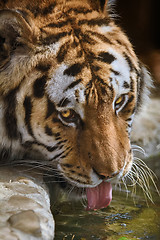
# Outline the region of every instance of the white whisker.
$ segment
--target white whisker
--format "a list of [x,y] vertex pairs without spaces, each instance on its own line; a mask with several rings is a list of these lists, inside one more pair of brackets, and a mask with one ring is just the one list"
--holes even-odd
[[[148,205],[147,199],[149,199],[154,204],[151,192],[151,182],[154,187],[157,193],[159,194],[159,192],[156,184],[154,178],[156,178],[156,177],[155,173],[151,170],[143,160],[137,157],[134,157],[133,160],[132,167],[128,174],[124,177],[122,179],[124,187],[127,188],[127,187],[126,183],[127,179],[132,183],[128,184],[129,187],[132,187],[132,197],[135,193],[136,195],[136,186],[138,185],[143,191],[146,202]],[[137,150],[142,153],[144,153],[143,149],[140,147],[136,145],[132,145],[133,150]]]

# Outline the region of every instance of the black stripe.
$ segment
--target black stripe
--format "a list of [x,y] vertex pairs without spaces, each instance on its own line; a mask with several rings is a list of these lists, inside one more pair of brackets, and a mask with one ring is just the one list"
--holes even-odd
[[[43,147],[44,147],[50,152],[52,152],[58,149],[58,146],[57,145],[52,147],[43,145]],[[42,145],[41,143],[40,145]]]
[[86,100],[87,106],[89,102],[90,89],[87,89],[86,93],[85,91]]
[[51,64],[41,63],[39,63],[36,67],[36,69],[42,72],[48,72],[51,67]]
[[79,74],[83,68],[84,66],[84,64],[78,63],[72,65],[64,71],[64,75],[73,76],[75,76]]
[[129,66],[131,71],[133,71],[135,68],[129,56],[125,53],[124,54],[125,60],[126,60]]
[[53,117],[52,120],[53,123],[61,123],[60,119],[59,119],[55,117]]
[[89,19],[91,20],[84,19],[79,21],[78,24],[79,26],[85,24],[89,25],[90,26],[96,26],[96,25],[100,26],[104,25],[108,25],[109,21],[109,19],[107,18],[97,18],[93,19]]
[[68,24],[70,20],[64,20],[66,21],[54,22],[50,23],[43,28],[49,27],[54,28],[60,28],[67,25]]
[[130,77],[130,91],[133,92],[134,92],[134,79],[133,81],[132,77]]
[[61,160],[62,159],[66,158],[73,149],[72,148],[66,153],[65,154],[66,151],[64,153],[64,155],[61,156]]
[[89,33],[94,36],[95,36],[101,40],[103,42],[110,44],[112,44],[112,42],[105,36],[104,35],[97,32],[90,31],[86,31]]
[[100,52],[98,56],[98,60],[102,61],[103,62],[110,64],[117,59],[111,54],[107,52]]
[[98,76],[96,76],[97,81],[102,85],[104,86],[108,86],[104,81],[103,79]]
[[18,87],[13,90],[12,90],[6,95],[5,100],[5,109],[4,118],[6,131],[9,138],[14,139],[18,139],[19,135],[17,127],[16,109],[16,94],[19,88]]
[[87,54],[87,62],[91,65],[97,57],[98,56],[94,55],[96,54],[90,51],[88,51]]
[[136,109],[136,107],[134,107],[132,111],[132,113],[133,115]]
[[95,64],[93,65],[92,66],[92,70],[96,72],[100,70],[101,68],[101,67]]
[[111,93],[111,99],[113,99],[114,95],[114,89],[112,85],[107,87],[109,88],[109,89]]
[[120,40],[116,40],[119,45],[123,45],[121,41]]
[[142,98],[144,93],[143,94],[144,88],[144,83],[145,85],[144,79],[145,81],[144,76],[144,74],[142,70],[141,71],[140,78],[137,79],[140,81],[137,81],[137,94],[138,92],[137,96],[138,94],[137,101],[137,109],[138,109],[142,102]]
[[57,141],[61,140],[61,139],[60,135],[59,137],[56,137],[55,140]]
[[129,118],[125,121],[132,121],[132,118]]
[[42,10],[42,14],[45,15],[47,15],[53,12],[54,7],[55,9],[56,3],[57,2],[55,2],[51,4],[47,7],[46,7]]
[[24,103],[23,104],[25,111],[25,123],[27,127],[29,133],[33,138],[34,136],[33,131],[31,125],[31,121],[32,107],[31,98],[29,97],[25,97]]
[[66,163],[67,164],[63,163],[65,164],[61,164],[62,166],[68,168],[72,168],[73,166],[73,165]]
[[75,37],[72,43],[71,42],[71,47],[74,48],[76,48],[79,44],[79,42]]
[[77,57],[75,58],[81,58],[83,54],[83,52],[84,51],[81,50],[77,51]]
[[30,10],[34,15],[36,17],[40,15],[43,15],[44,16],[52,13],[56,5],[56,2],[53,3],[44,8],[41,8],[37,6],[33,8],[32,6],[28,6],[26,7],[30,9]]
[[107,85],[104,81],[104,80],[97,76],[97,80],[99,84],[99,86],[101,90],[102,95],[106,95],[107,93],[106,87]]
[[58,104],[58,107],[63,107],[67,106],[70,102],[71,101],[67,98],[62,98]]
[[112,72],[116,75],[118,75],[116,76],[120,75],[120,72],[116,71],[112,69],[111,68],[111,72]]
[[125,106],[124,105],[124,110],[127,106],[128,108],[128,106],[134,99],[135,98],[133,94],[128,100]]
[[44,74],[43,76],[36,79],[33,86],[33,91],[34,97],[38,98],[42,98],[44,96],[45,92],[45,86],[47,78],[46,74],[45,76]]
[[[79,42],[79,37],[82,33],[81,29],[79,28],[74,28],[74,33],[78,40]],[[76,20],[75,19],[75,21],[76,21]]]
[[67,14],[71,12],[74,12],[76,14],[82,13],[85,14],[90,13],[94,10],[90,9],[88,9],[84,7],[80,7],[76,8],[71,8],[67,11],[64,13]]
[[88,44],[94,45],[98,42],[97,41],[89,36],[88,34],[81,34],[81,35],[83,42],[90,43]]
[[63,61],[64,59],[67,54],[70,43],[70,41],[67,42],[61,46],[57,54],[57,59],[58,63],[64,62]]
[[60,135],[60,133],[55,133],[55,137],[59,137]]
[[133,110],[130,109],[126,110],[128,107],[128,106],[134,99],[135,98],[134,95],[130,95],[132,96],[130,97],[125,105],[121,111],[124,113],[129,113]]
[[49,160],[50,161],[55,160],[55,159],[60,157],[64,152],[61,153],[56,155],[54,155],[56,156]]
[[57,145],[62,145],[60,144],[65,143],[69,140],[66,139],[64,140],[62,140],[57,143]]
[[56,43],[57,42],[62,38],[66,36],[71,34],[71,30],[70,32],[63,32],[55,34],[52,34],[43,39],[42,40],[43,44],[48,45],[52,43]]
[[64,92],[68,90],[69,89],[73,88],[77,85],[83,80],[81,79],[79,79],[75,81],[68,86],[64,91]]
[[[104,86],[99,85],[101,92],[101,93],[104,97],[107,93],[107,92]],[[92,96],[93,94],[93,89],[92,91]],[[94,93],[95,93],[95,92],[94,91]],[[96,98],[95,97],[95,99],[96,99]]]
[[130,87],[128,83],[125,81],[124,80],[123,87],[125,88],[129,88]]
[[51,128],[50,127],[49,128],[47,124],[45,127],[45,133],[49,136],[53,136],[54,135]]
[[56,109],[55,106],[53,102],[51,102],[51,101],[48,97],[47,102],[47,110],[45,119],[49,118],[55,111],[56,113]]
[[33,144],[34,145],[41,146],[45,148],[46,149],[48,150],[46,151],[52,152],[58,149],[59,146],[56,145],[52,147],[50,146],[48,146],[44,144],[40,143],[36,141],[27,141],[23,143],[22,146],[26,148],[31,148]]

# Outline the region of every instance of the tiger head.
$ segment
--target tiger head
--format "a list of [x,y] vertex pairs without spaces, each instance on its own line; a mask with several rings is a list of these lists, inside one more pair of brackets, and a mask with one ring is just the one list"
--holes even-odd
[[6,4],[0,2],[0,91],[1,95],[0,124],[1,133],[0,140],[1,160],[21,161],[27,164],[37,163],[41,166],[47,166],[51,169],[58,171],[59,176],[72,185],[82,188],[93,189],[103,183],[112,182],[112,179],[120,179],[130,171],[132,164],[132,152],[130,140],[130,132],[134,115],[142,101],[145,91],[144,80],[149,78],[146,70],[139,62],[126,35],[115,24],[106,11],[107,1],[93,1],[89,0],[81,1],[64,1],[60,0],[34,1],[14,1],[8,0]]

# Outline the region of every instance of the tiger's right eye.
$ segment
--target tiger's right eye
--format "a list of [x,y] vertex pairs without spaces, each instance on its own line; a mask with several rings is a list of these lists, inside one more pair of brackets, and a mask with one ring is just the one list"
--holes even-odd
[[124,99],[124,95],[121,95],[115,102],[115,106],[119,106],[123,103]]
[[116,99],[115,104],[115,109],[117,113],[122,110],[126,103],[128,99],[128,95],[126,94],[124,94],[120,96]]

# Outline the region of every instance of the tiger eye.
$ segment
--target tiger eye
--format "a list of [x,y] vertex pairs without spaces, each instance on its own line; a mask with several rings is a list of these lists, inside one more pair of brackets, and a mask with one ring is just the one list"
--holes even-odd
[[67,110],[65,110],[61,112],[61,116],[64,118],[69,118],[73,116],[73,110],[69,109]]
[[121,103],[122,101],[123,103],[124,97],[123,95],[121,96],[116,100],[115,104],[117,105]]

